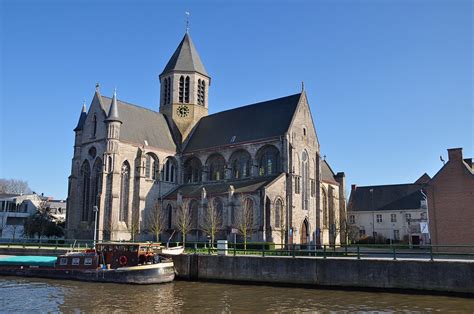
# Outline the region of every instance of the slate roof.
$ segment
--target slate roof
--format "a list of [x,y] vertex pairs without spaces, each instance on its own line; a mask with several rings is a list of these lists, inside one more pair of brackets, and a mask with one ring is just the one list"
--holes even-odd
[[197,72],[206,76],[209,77],[203,65],[195,47],[189,34],[186,33],[176,50],[168,62],[160,76],[166,73],[174,71]]
[[357,187],[351,193],[347,211],[377,211],[390,210],[413,209],[420,208],[420,203],[424,196],[420,191],[422,190],[422,184],[399,184],[395,185],[389,185],[371,186]]
[[83,129],[84,124],[87,117],[87,115],[86,106],[84,102],[82,109],[78,122],[78,123],[74,131],[79,131]]
[[[149,146],[156,147],[173,151],[176,149],[168,124],[164,116],[160,113],[141,107],[117,100],[118,114],[123,124],[120,131],[120,139],[127,142],[142,144],[144,144],[145,139],[147,141]],[[108,113],[112,102],[112,98],[101,96],[102,108],[106,114]]]
[[[202,118],[199,122],[184,150],[186,152],[205,149],[214,147],[240,143],[270,138],[282,135],[288,130],[302,93],[300,93],[289,96],[249,105],[213,114]],[[231,143],[231,139],[235,136],[235,140]]]
[[116,92],[114,92],[110,108],[108,113],[107,118],[105,121],[115,121],[122,122],[119,117],[117,101]]
[[248,193],[256,191],[262,188],[270,183],[278,177],[278,175],[272,176],[253,178],[246,180],[225,181],[211,182],[203,182],[199,183],[182,185],[171,192],[164,197],[166,199],[176,199],[179,190],[184,198],[201,198],[201,193],[203,186],[206,190],[206,194],[210,196],[227,194],[229,190],[230,185],[233,185],[235,194],[242,193]]
[[334,184],[338,184],[334,177],[335,175],[326,160],[323,160],[321,164],[321,172],[322,180],[326,182]]
[[20,196],[20,194],[4,193],[0,193],[0,199],[10,198],[13,197]]

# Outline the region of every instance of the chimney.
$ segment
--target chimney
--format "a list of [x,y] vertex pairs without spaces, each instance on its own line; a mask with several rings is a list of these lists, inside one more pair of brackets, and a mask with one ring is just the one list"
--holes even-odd
[[448,157],[449,161],[460,161],[463,159],[462,156],[462,148],[451,148],[453,149],[448,149]]
[[352,184],[351,187],[351,191],[352,191],[356,190],[357,186],[356,184]]

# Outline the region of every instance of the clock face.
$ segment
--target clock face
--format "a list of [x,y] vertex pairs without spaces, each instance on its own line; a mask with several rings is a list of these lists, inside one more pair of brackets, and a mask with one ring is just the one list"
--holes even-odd
[[189,113],[189,109],[188,107],[184,105],[180,105],[177,109],[177,112],[178,116],[182,117],[186,117]]

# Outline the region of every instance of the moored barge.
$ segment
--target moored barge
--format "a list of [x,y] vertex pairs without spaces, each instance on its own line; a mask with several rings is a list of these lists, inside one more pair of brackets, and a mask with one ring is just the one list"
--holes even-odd
[[[107,243],[97,244],[96,248],[79,252],[72,252],[56,257],[22,256],[13,256],[0,258],[0,275],[8,275],[45,278],[103,282],[142,284],[152,284],[170,282],[175,278],[175,272],[173,262],[169,255],[163,255],[163,251],[168,254],[166,250],[157,244],[149,243]],[[184,250],[174,249],[172,254],[180,254]]]

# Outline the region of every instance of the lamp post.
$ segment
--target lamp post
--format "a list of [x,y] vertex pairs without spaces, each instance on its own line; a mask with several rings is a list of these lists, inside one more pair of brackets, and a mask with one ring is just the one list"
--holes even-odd
[[93,210],[95,215],[94,226],[94,248],[96,247],[97,233],[97,224],[98,210],[98,206],[93,206]]

